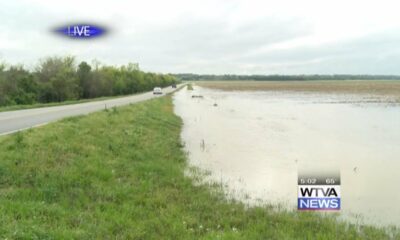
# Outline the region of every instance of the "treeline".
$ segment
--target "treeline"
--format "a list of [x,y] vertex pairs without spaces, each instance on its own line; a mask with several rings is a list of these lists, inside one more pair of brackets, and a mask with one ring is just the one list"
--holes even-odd
[[32,71],[26,69],[22,66],[18,65],[14,65],[0,64],[0,106],[55,102],[99,97],[131,94],[150,90],[157,86],[164,87],[177,82],[177,79],[172,75],[144,72],[140,70],[138,64],[129,63],[129,65],[118,67],[103,65],[96,61],[91,65],[84,61],[77,64],[75,57],[49,57],[40,61]]
[[349,75],[345,74],[327,75],[228,75],[230,74],[222,75],[212,75],[194,74],[187,73],[183,74],[174,74],[174,76],[183,81],[194,80],[241,80],[269,81],[280,81],[309,80],[400,80],[400,76],[394,75]]

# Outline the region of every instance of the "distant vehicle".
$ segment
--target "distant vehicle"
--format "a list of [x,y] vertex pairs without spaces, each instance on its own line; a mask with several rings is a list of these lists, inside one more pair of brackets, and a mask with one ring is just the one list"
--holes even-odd
[[172,84],[172,88],[176,88],[177,87],[176,84]]
[[153,94],[162,94],[162,89],[159,87],[155,87],[153,90]]

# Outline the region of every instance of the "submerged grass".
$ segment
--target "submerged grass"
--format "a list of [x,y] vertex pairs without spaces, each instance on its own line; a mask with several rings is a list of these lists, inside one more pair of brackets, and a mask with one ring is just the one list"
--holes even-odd
[[6,239],[378,239],[399,238],[399,234],[390,236],[384,230],[371,227],[357,227],[353,225],[337,222],[333,217],[321,217],[311,213],[285,212],[278,212],[269,207],[247,207],[241,203],[227,200],[219,187],[195,184],[194,178],[185,176],[186,158],[180,138],[182,122],[180,118],[173,114],[172,97],[168,96],[129,106],[96,113],[83,117],[73,117],[42,127],[10,135],[0,137],[0,238]]

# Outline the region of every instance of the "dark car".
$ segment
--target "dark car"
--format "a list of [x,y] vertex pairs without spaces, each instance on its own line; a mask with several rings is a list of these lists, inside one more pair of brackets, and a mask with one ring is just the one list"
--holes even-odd
[[176,84],[172,84],[172,88],[176,88],[177,87]]

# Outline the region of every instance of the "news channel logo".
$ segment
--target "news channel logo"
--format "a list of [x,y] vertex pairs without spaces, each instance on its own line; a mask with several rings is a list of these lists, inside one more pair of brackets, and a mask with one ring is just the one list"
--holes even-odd
[[329,173],[320,174],[316,173],[298,173],[298,210],[304,210],[323,211],[330,210],[337,211],[341,209],[341,199],[340,176],[340,172],[331,172]]
[[64,24],[66,25],[56,27],[52,29],[53,32],[62,36],[74,39],[91,39],[100,37],[104,36],[108,33],[108,29],[106,27],[95,24],[83,23],[80,23],[76,24]]

